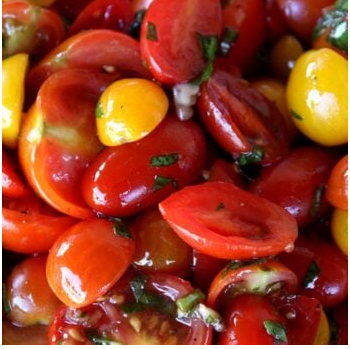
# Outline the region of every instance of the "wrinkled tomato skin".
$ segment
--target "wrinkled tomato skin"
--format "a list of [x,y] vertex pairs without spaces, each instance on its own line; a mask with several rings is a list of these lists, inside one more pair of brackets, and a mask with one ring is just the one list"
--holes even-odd
[[[169,114],[164,121],[151,133],[139,141],[125,144],[114,147],[108,147],[99,154],[87,170],[83,178],[83,195],[88,205],[96,211],[107,215],[124,217],[132,215],[156,204],[176,190],[183,187],[197,179],[203,170],[206,158],[206,143],[202,132],[198,126],[192,121],[181,122]],[[178,153],[179,161],[169,166],[159,167],[150,166],[151,157],[167,154]],[[156,190],[155,185],[157,176],[169,178],[169,183]]]
[[[299,284],[299,294],[318,299],[325,308],[333,307],[341,303],[347,297],[348,285],[348,264],[346,256],[334,245],[321,240],[315,237],[308,239],[306,237],[300,236],[296,242],[294,251],[289,254],[283,253],[278,256],[279,260],[297,275]],[[309,283],[305,281],[305,277],[313,261],[321,271],[311,279]]]
[[[329,176],[334,165],[337,160],[337,156],[331,151],[325,148],[314,146],[294,148],[286,157],[279,162],[268,167],[263,168],[258,179],[251,183],[250,188],[250,192],[265,198],[283,207],[292,215],[297,219],[298,227],[303,227],[325,213],[329,207],[329,205],[322,190],[326,186]],[[321,190],[321,202],[315,204],[317,190]]]
[[197,102],[200,117],[211,134],[223,149],[237,157],[243,154],[252,152],[254,147],[258,146],[262,148],[264,152],[264,157],[260,163],[271,163],[276,161],[285,156],[288,150],[289,144],[286,126],[283,117],[276,107],[245,80],[233,77],[225,72],[220,71],[216,71],[208,81],[202,84],[200,95]]

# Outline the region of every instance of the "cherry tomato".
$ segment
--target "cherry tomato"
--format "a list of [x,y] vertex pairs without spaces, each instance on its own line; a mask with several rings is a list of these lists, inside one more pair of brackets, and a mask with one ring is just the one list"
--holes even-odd
[[2,5],[3,37],[3,57],[8,57],[17,53],[28,53],[36,59],[41,57],[60,43],[64,38],[65,32],[62,20],[57,14],[50,10],[34,5],[27,1],[21,0],[6,1]]
[[332,50],[325,48],[318,50],[311,50],[306,52],[298,58],[288,80],[287,89],[287,104],[296,125],[302,133],[314,142],[327,146],[341,145],[347,143],[348,137],[348,83],[347,79],[348,65],[347,60]]
[[158,127],[146,137],[138,141],[104,149],[96,158],[86,172],[82,182],[83,195],[88,205],[96,211],[107,215],[124,217],[132,215],[156,204],[178,188],[181,188],[197,179],[204,167],[206,155],[206,148],[204,136],[200,128],[191,120],[182,122],[169,114]]
[[265,5],[267,32],[267,36],[269,41],[273,42],[277,40],[285,34],[287,33],[288,29],[286,24],[284,20],[280,9],[277,3],[277,0],[265,0]]
[[313,221],[325,213],[329,206],[324,194],[328,178],[336,160],[335,154],[327,149],[315,146],[303,146],[305,147],[294,148],[287,157],[272,166],[263,168],[258,179],[251,183],[250,187],[250,191],[255,194],[265,198],[285,208],[289,213],[295,217],[300,227],[305,225]]
[[173,194],[159,204],[161,213],[178,235],[193,248],[203,253],[216,257],[226,259],[248,259],[274,255],[284,250],[289,251],[293,249],[293,243],[297,236],[297,227],[295,219],[282,208],[264,199],[243,190],[230,183],[218,182],[209,182],[204,184],[189,186]]
[[334,240],[336,244],[345,255],[348,255],[348,212],[337,208],[334,208],[331,220],[331,232]]
[[226,73],[221,71],[216,71],[212,77],[206,82],[202,86],[200,95],[198,99],[198,106],[201,118],[211,134],[222,147],[237,158],[243,155],[251,154],[258,147],[262,153],[259,162],[266,163],[274,162],[287,154],[289,142],[286,127],[282,116],[276,107],[245,80],[233,77]]
[[132,8],[134,13],[135,13],[141,10],[147,10],[152,2],[154,1],[152,0],[132,0]]
[[130,2],[129,0],[94,0],[89,3],[78,16],[73,23],[69,30],[69,36],[83,30],[97,28],[102,28],[115,30],[124,32],[128,32],[131,23],[133,19],[133,14]]
[[143,215],[132,222],[130,227],[133,232],[135,239],[136,250],[133,259],[133,263],[136,268],[143,270],[164,272],[182,277],[189,276],[192,253],[192,249],[178,237],[161,215],[157,208],[147,211]]
[[301,236],[297,240],[295,250],[289,254],[282,253],[279,257],[280,261],[296,273],[299,283],[299,293],[309,297],[313,297],[319,300],[325,308],[335,306],[343,301],[347,296],[347,277],[348,265],[346,256],[335,246],[314,237],[310,240]]
[[93,213],[83,200],[80,189],[82,173],[103,147],[96,134],[95,115],[95,108],[98,98],[102,92],[111,82],[109,76],[104,74],[83,70],[66,69],[51,76],[42,86],[35,104],[29,112],[23,126],[19,146],[19,157],[24,172],[31,186],[36,190],[40,197],[59,211],[78,218],[92,217]]
[[54,313],[61,303],[51,290],[46,279],[45,269],[47,256],[39,256],[26,259],[15,267],[6,282],[6,294],[8,303],[10,310],[7,316],[9,320],[19,326],[26,326],[36,324],[48,325],[53,317]]
[[62,235],[58,238],[50,250],[47,262],[46,271],[47,278],[50,286],[60,300],[67,305],[78,308],[88,305],[107,292],[122,275],[129,266],[131,262],[135,247],[134,242],[128,228],[118,221],[114,222],[101,219],[90,219],[78,223],[69,229]]
[[344,155],[338,162],[334,167],[330,175],[328,182],[326,193],[327,198],[330,203],[334,206],[345,211],[349,210],[348,209],[348,155]]
[[285,20],[289,27],[301,38],[308,43],[312,40],[311,39],[312,32],[315,26],[317,21],[321,15],[323,8],[332,4],[335,0],[276,0],[281,10]]
[[89,306],[78,309],[65,307],[57,312],[49,332],[49,343],[54,344],[88,344],[111,345],[119,344],[134,345],[146,344],[150,345],[163,344],[182,344],[193,345],[210,344],[212,335],[211,329],[202,319],[192,318],[179,319],[176,315],[176,301],[189,294],[193,291],[190,283],[174,276],[161,273],[145,274],[128,273],[108,292],[100,299]]
[[[278,313],[276,309],[272,304],[269,299],[260,295],[246,293],[235,297],[230,304],[225,316],[227,327],[225,331],[219,336],[219,344],[224,345],[261,345],[288,344],[288,339],[286,333],[286,321],[284,317]],[[273,326],[278,327],[280,336],[273,335],[274,331],[269,330]]]
[[203,50],[201,43],[205,38],[212,37],[220,37],[222,26],[222,17],[220,1],[216,0],[154,0],[147,11],[142,24],[140,40],[141,50],[142,56],[155,78],[166,84],[174,84],[191,80],[199,76],[205,68],[206,63],[205,58],[206,54]]

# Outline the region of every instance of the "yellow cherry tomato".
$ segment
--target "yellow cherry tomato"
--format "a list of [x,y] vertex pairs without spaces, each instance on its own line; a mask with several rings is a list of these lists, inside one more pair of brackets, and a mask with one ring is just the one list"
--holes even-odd
[[344,254],[348,255],[348,212],[340,209],[338,208],[334,208],[331,220],[331,230],[334,241]]
[[148,80],[135,78],[121,79],[111,84],[102,94],[96,108],[96,118],[97,130],[100,141],[105,145],[110,146],[120,145],[126,143],[136,141],[144,137],[152,131],[164,118],[167,112],[169,104],[168,99],[164,91],[156,84]]
[[21,123],[24,97],[24,83],[26,72],[28,65],[28,54],[17,54],[2,61],[2,142],[9,147],[15,148],[17,144],[18,136]]
[[329,49],[326,48],[318,50],[311,50],[303,54],[297,61],[290,75],[287,86],[287,104],[290,112],[296,125],[302,133],[314,142],[327,146],[332,146],[341,145],[347,143],[348,133],[348,71],[347,60],[340,55]]
[[328,320],[323,310],[322,311],[320,321],[318,328],[318,330],[313,344],[316,345],[325,345],[329,344],[330,336],[330,329]]

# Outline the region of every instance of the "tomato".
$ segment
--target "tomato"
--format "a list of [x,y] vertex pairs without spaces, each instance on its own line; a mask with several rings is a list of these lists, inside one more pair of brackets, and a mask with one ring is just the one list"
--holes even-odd
[[84,218],[93,217],[93,213],[83,200],[80,188],[82,175],[89,164],[103,147],[96,134],[95,115],[94,115],[96,103],[101,93],[110,83],[109,75],[83,70],[66,69],[53,75],[45,82],[40,90],[35,104],[29,112],[23,126],[19,146],[19,157],[24,172],[30,184],[44,200],[59,211],[78,218]]
[[133,14],[130,2],[129,0],[94,0],[89,3],[78,16],[73,23],[69,30],[69,36],[70,36],[82,30],[97,28],[105,28],[125,32],[129,31],[129,27],[133,19]]
[[159,204],[161,213],[178,235],[193,248],[201,252],[218,258],[229,259],[248,259],[274,255],[284,250],[289,251],[293,249],[293,243],[297,236],[297,227],[295,219],[282,208],[264,199],[243,190],[230,183],[218,182],[209,182],[204,184],[189,186],[173,194]]
[[[37,64],[30,72],[28,77],[27,90],[33,94],[37,91],[42,83],[55,71],[67,68],[92,69],[96,71],[101,71],[111,72],[115,74],[120,73],[134,76],[151,77],[148,71],[142,64],[139,46],[138,42],[125,34],[107,29],[94,29],[81,32],[68,38],[54,49]],[[89,57],[88,61],[85,57]]]
[[263,168],[258,179],[251,183],[249,190],[255,194],[265,198],[286,209],[291,215],[295,217],[300,227],[304,226],[324,214],[329,207],[329,205],[324,195],[329,176],[333,167],[337,160],[335,154],[330,150],[315,146],[303,146],[305,147],[294,148],[289,155],[279,162],[268,167]]
[[325,308],[335,306],[343,301],[347,296],[347,277],[348,265],[346,256],[335,246],[314,237],[310,240],[301,236],[297,240],[295,250],[289,254],[282,253],[279,257],[280,261],[296,273],[299,283],[299,293],[306,296],[318,299]]
[[12,0],[2,4],[3,40],[3,57],[8,57],[17,53],[28,53],[36,59],[41,57],[50,50],[59,44],[65,38],[65,31],[61,18],[51,10],[43,8],[33,5],[26,1],[22,0]]
[[236,33],[236,40],[231,44],[231,48],[226,58],[232,63],[238,65],[245,74],[255,62],[258,51],[262,46],[266,38],[266,34],[265,5],[263,0],[229,0],[224,2],[223,11],[223,25],[225,29],[228,28]]
[[182,277],[189,276],[192,253],[192,249],[178,237],[161,215],[157,209],[151,209],[131,223],[130,227],[135,238],[136,249],[133,259],[133,263],[135,267],[141,270],[156,271],[164,272]]
[[335,0],[276,0],[279,6],[286,22],[291,29],[301,38],[308,44],[311,40],[312,32],[315,26],[317,21],[321,15],[323,8],[332,4]]
[[334,208],[331,220],[331,232],[334,240],[336,244],[345,255],[348,255],[348,212],[337,208]]
[[100,299],[89,306],[78,309],[65,307],[57,312],[49,332],[49,343],[54,344],[94,344],[107,345],[124,344],[129,345],[146,344],[150,345],[163,344],[184,344],[191,345],[210,344],[212,335],[211,329],[203,320],[196,318],[189,318],[181,319],[176,316],[177,301],[191,293],[193,289],[190,283],[174,276],[161,273],[145,274],[147,273],[137,274],[132,272],[127,274],[108,292]]
[[41,325],[35,325],[22,327],[20,328],[6,321],[3,321],[2,326],[2,345],[47,345],[47,326]]
[[287,154],[289,143],[285,124],[282,116],[276,107],[245,80],[233,77],[226,73],[218,70],[208,81],[202,84],[201,91],[198,101],[198,105],[200,117],[211,134],[222,147],[236,158],[243,156],[249,156],[258,149],[261,152],[260,157],[257,161],[261,163],[267,163],[274,162]]
[[147,10],[152,2],[154,1],[152,0],[132,0],[132,8],[134,13],[136,13],[141,10]]
[[232,298],[242,293],[255,293],[261,295],[266,295],[273,292],[275,293],[285,290],[291,293],[295,292],[297,287],[297,280],[296,276],[293,272],[277,261],[260,259],[260,260],[246,262],[235,260],[227,264],[227,266],[218,273],[213,280],[208,291],[207,303],[209,307],[224,309],[231,302]]
[[15,267],[6,282],[6,293],[9,310],[7,318],[18,326],[26,326],[36,324],[40,324],[49,325],[54,313],[61,303],[51,290],[47,282],[45,272],[46,256],[39,256],[26,259]]
[[[169,104],[168,99],[162,88],[155,83],[145,79],[128,78],[130,79],[121,79],[109,85],[100,98],[96,110],[96,118],[97,130],[100,141],[105,145],[110,146],[114,146],[139,140],[145,137],[159,125],[166,115]],[[139,96],[143,96],[144,100],[142,109],[140,109],[139,100]]]
[[277,40],[285,34],[287,33],[288,29],[284,20],[280,9],[277,3],[277,0],[267,0],[265,3],[266,20],[267,30],[267,34],[268,40],[273,42]]
[[34,253],[45,252],[49,250],[57,238],[76,222],[74,218],[61,215],[36,197],[32,192],[25,196],[17,199],[3,202],[2,213],[2,248],[19,253]]
[[12,158],[9,154],[6,149],[2,148],[2,194],[7,197],[14,198],[22,197],[29,193],[29,191],[26,185],[16,172],[15,164]]
[[107,215],[123,217],[132,215],[158,203],[178,188],[181,188],[197,179],[203,170],[206,156],[206,148],[204,136],[200,128],[191,120],[183,122],[169,114],[158,127],[146,137],[138,141],[104,149],[96,158],[86,172],[83,178],[83,195],[88,205],[96,211]]
[[202,49],[201,45],[203,39],[216,36],[217,40],[221,33],[222,25],[222,17],[220,1],[216,0],[154,0],[147,11],[142,24],[140,40],[141,50],[142,56],[154,77],[163,83],[170,85],[191,80],[199,76],[205,68],[206,63],[205,60],[206,54]]
[[328,182],[326,193],[327,198],[331,203],[334,206],[345,211],[349,210],[348,209],[348,155],[344,155],[338,162],[334,167],[330,175]]
[[101,219],[88,219],[74,225],[58,238],[50,250],[47,262],[46,271],[47,278],[51,288],[60,300],[67,305],[78,308],[88,305],[107,292],[122,275],[129,266],[131,262],[135,247],[135,244],[127,227],[118,221],[114,222]]
[[347,79],[348,65],[347,60],[332,50],[325,48],[318,50],[311,50],[306,52],[297,60],[288,80],[287,89],[287,104],[296,125],[302,133],[314,142],[327,146],[341,145],[347,143],[348,135],[348,83]]
[[[253,294],[246,293],[235,297],[230,304],[225,316],[227,327],[225,331],[219,336],[219,344],[224,345],[261,345],[288,344],[288,339],[286,333],[286,321],[284,317],[280,315],[268,299],[262,296]],[[269,326],[274,326],[279,328],[281,336],[277,336],[270,332]]]

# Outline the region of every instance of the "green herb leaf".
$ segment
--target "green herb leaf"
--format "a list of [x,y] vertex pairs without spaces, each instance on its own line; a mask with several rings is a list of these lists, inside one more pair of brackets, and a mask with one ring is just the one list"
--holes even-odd
[[132,37],[138,38],[140,34],[140,31],[141,27],[146,11],[146,9],[141,9],[135,13],[134,19],[130,26],[130,33]]
[[291,116],[298,120],[304,120],[304,117],[299,114],[296,112],[292,110],[290,110],[290,112]]
[[160,167],[169,166],[179,161],[179,154],[177,153],[170,153],[172,154],[168,154],[160,155],[152,157],[150,163],[152,167]]
[[135,302],[132,302],[128,303],[123,303],[121,306],[121,310],[126,314],[128,314],[140,312],[144,310],[144,306]]
[[145,291],[142,295],[139,300],[139,304],[143,305],[163,313],[170,314],[168,315],[175,316],[176,314],[176,305],[171,299],[151,291]]
[[261,147],[255,146],[251,152],[247,154],[243,154],[238,157],[238,162],[239,166],[245,166],[249,164],[256,164],[263,160],[264,156],[264,151]]
[[104,114],[103,108],[102,107],[102,103],[100,102],[98,102],[95,110],[95,114],[97,118],[101,118]]
[[187,312],[191,311],[198,304],[205,299],[205,296],[201,290],[197,288],[190,293],[181,298],[177,299],[176,304],[180,311]]
[[154,23],[150,22],[148,22],[147,25],[147,31],[146,38],[151,41],[158,41],[158,39],[156,27]]
[[282,324],[278,322],[269,320],[265,320],[263,323],[266,330],[268,334],[274,337],[276,345],[282,343],[280,342],[287,343],[286,327]]
[[2,286],[2,308],[5,314],[9,314],[7,313],[11,312],[11,308],[7,297],[7,292],[5,283],[3,281]]
[[233,43],[237,41],[238,37],[238,33],[237,30],[227,27],[226,27],[224,32],[223,35],[222,39],[220,43],[220,49],[221,53],[223,56],[227,56],[229,53]]
[[307,271],[303,280],[302,284],[304,288],[309,288],[314,286],[314,282],[316,281],[321,270],[315,260],[312,260]]
[[217,211],[221,210],[225,208],[225,205],[221,202],[220,202],[216,209],[216,211]]
[[348,0],[338,0],[334,3],[334,7],[336,10],[343,11],[347,12],[348,10]]
[[174,188],[178,188],[178,184],[176,180],[170,177],[165,177],[160,175],[156,175],[155,177],[155,181],[152,190],[153,188],[153,192],[154,192],[162,188],[170,183],[172,184]]
[[97,345],[120,345],[123,343],[116,341],[115,341],[100,335],[96,330],[89,329],[86,331],[86,335],[89,340],[94,344]]
[[132,235],[128,227],[123,224],[119,222],[115,222],[114,227],[114,231],[113,231],[115,235],[124,237],[125,238],[132,239]]
[[139,302],[142,295],[144,293],[147,280],[145,276],[142,274],[137,274],[130,282],[130,287],[133,293],[135,299],[137,303]]
[[309,213],[311,217],[315,217],[317,216],[319,212],[321,207],[323,194],[326,188],[324,184],[323,184],[319,186],[315,189],[314,196],[312,204],[309,210]]
[[222,271],[222,277],[226,277],[227,273],[232,270],[235,270],[245,265],[243,261],[231,260],[228,264]]

